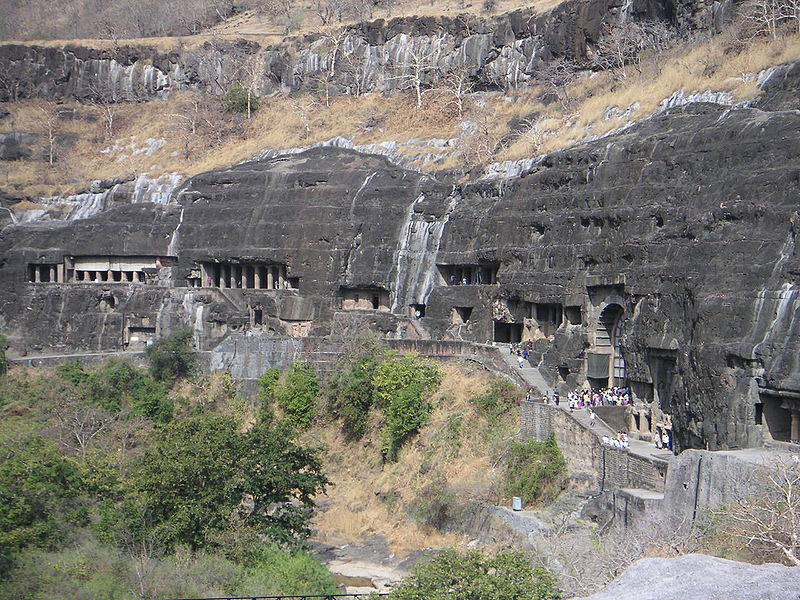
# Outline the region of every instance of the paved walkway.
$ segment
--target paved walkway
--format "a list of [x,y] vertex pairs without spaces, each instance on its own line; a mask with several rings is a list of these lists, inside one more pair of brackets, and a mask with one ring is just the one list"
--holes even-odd
[[521,376],[526,382],[528,386],[539,392],[537,397],[541,397],[550,387],[541,374],[540,370],[536,367],[531,366],[528,361],[524,361],[522,369],[519,365],[518,357],[510,353],[508,345],[499,346],[500,352],[508,366]]

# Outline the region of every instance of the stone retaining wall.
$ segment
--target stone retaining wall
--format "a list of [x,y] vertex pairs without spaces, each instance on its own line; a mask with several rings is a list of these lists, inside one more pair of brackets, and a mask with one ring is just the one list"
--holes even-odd
[[638,488],[659,492],[663,491],[667,468],[667,463],[603,445],[599,436],[582,425],[568,412],[554,406],[536,402],[522,402],[520,414],[520,439],[544,441],[549,435],[553,435],[566,459],[573,487],[591,492],[602,492],[609,489]]

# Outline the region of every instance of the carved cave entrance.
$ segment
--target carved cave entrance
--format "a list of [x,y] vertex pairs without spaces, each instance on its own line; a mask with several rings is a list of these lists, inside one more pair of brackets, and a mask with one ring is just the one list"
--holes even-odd
[[518,343],[522,341],[523,323],[507,323],[499,321],[494,321],[494,341],[502,343]]
[[600,388],[610,386],[623,387],[627,385],[627,372],[621,344],[623,332],[623,308],[618,304],[610,304],[601,311],[596,327],[594,352],[589,357],[588,377],[593,388]]
[[761,391],[761,404],[756,404],[755,419],[756,424],[765,426],[773,440],[800,443],[800,399],[782,397],[778,392]]

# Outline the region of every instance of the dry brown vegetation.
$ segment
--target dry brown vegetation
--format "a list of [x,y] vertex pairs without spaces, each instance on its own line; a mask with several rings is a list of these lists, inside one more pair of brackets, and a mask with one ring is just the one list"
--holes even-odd
[[478,414],[469,400],[488,390],[489,379],[485,373],[469,366],[445,366],[442,384],[434,399],[434,410],[429,424],[403,448],[396,463],[382,463],[376,422],[363,440],[346,442],[338,423],[327,423],[308,432],[304,441],[323,445],[326,449],[324,470],[334,484],[327,499],[320,499],[324,509],[318,513],[315,523],[322,538],[353,542],[375,533],[385,536],[398,556],[427,547],[457,546],[465,541],[458,536],[440,534],[433,527],[414,519],[415,508],[452,500],[452,493],[460,500],[467,498],[499,501],[502,475],[498,462],[510,442],[516,439],[517,427],[515,410],[493,425]]
[[[759,71],[784,62],[800,60],[800,34],[745,39],[735,30],[717,36],[691,40],[637,62],[623,78],[613,71],[584,71],[561,79],[550,73],[540,85],[511,91],[453,96],[451,85],[424,92],[420,109],[410,94],[385,97],[375,92],[361,96],[273,95],[261,99],[261,109],[250,118],[224,112],[220,98],[188,92],[174,93],[168,100],[112,105],[113,123],[109,136],[107,106],[91,106],[68,103],[57,105],[36,100],[7,104],[13,115],[0,122],[0,132],[32,132],[40,136],[32,158],[0,165],[0,186],[35,203],[39,197],[83,191],[91,180],[147,173],[153,176],[169,172],[190,175],[243,161],[267,149],[303,147],[342,135],[357,144],[401,143],[397,151],[410,158],[415,168],[433,171],[449,168],[464,169],[491,162],[529,158],[557,150],[608,133],[653,114],[672,93],[728,92],[735,103],[757,96],[756,82]],[[432,149],[423,142],[430,138],[457,139],[450,148]],[[142,151],[148,140],[164,140],[163,145],[151,153]],[[49,129],[45,115],[55,113],[61,116]],[[412,159],[427,154],[439,155],[437,160]],[[52,128],[56,134],[54,148],[47,144]]]

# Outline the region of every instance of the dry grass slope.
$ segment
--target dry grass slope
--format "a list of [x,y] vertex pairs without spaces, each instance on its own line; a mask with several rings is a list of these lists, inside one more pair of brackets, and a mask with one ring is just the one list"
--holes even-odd
[[457,546],[466,542],[457,536],[440,534],[431,528],[413,521],[408,513],[419,500],[424,488],[434,482],[441,483],[442,488],[454,490],[459,499],[469,498],[499,500],[498,490],[502,472],[497,463],[509,442],[516,438],[517,422],[515,411],[506,414],[498,424],[491,425],[478,414],[469,400],[486,391],[490,381],[484,372],[461,366],[445,366],[441,388],[434,398],[434,410],[429,424],[403,448],[397,463],[385,465],[381,460],[377,421],[372,422],[369,434],[362,440],[346,443],[337,423],[316,427],[307,434],[305,441],[325,446],[325,471],[335,484],[315,522],[322,538],[353,542],[375,533],[385,536],[398,556],[423,548]]

